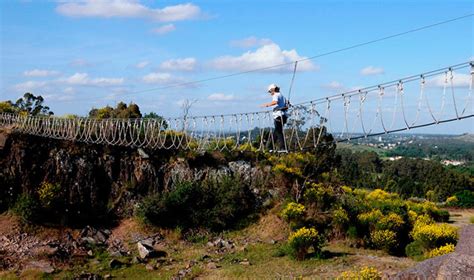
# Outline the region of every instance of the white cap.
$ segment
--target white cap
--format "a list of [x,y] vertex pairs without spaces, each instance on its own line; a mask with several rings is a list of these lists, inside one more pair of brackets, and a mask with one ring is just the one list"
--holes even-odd
[[272,90],[276,89],[278,86],[275,84],[270,84],[268,87],[268,92],[270,92]]

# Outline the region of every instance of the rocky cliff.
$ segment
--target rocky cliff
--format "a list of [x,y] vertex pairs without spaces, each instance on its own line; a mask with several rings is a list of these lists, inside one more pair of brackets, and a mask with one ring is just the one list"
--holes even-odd
[[2,211],[12,204],[20,194],[37,195],[40,187],[46,183],[58,186],[59,206],[54,214],[63,222],[70,221],[89,223],[113,216],[125,217],[131,214],[136,203],[143,197],[149,194],[162,192],[171,189],[179,180],[202,180],[207,178],[226,175],[237,176],[252,188],[252,190],[263,198],[269,194],[264,187],[269,185],[273,178],[270,172],[270,167],[259,164],[258,155],[239,153],[231,154],[183,152],[167,150],[144,151],[140,149],[84,144],[5,132],[0,131],[5,142],[0,151],[0,207]]

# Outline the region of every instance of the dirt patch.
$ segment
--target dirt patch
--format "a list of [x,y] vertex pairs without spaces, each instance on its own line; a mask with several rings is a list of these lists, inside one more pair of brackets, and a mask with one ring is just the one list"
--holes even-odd
[[471,224],[470,222],[470,218],[474,216],[474,209],[472,208],[468,209],[456,208],[449,208],[445,210],[448,210],[450,214],[450,222],[455,226],[462,227]]

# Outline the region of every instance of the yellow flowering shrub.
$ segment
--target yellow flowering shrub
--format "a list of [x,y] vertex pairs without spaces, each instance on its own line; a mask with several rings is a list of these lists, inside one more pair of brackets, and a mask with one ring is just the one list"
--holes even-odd
[[420,224],[415,226],[412,231],[411,234],[414,240],[422,243],[426,249],[435,248],[449,243],[456,244],[458,237],[457,228],[453,226],[444,223],[442,224]]
[[421,215],[418,215],[414,223],[414,228],[425,225],[432,224],[434,223],[434,221],[429,215],[425,214]]
[[54,184],[47,182],[43,182],[38,190],[38,194],[39,198],[40,201],[43,206],[48,207],[57,199],[60,193],[61,188],[59,184]]
[[412,224],[413,225],[417,219],[418,215],[415,211],[411,210],[408,210],[408,216],[410,224]]
[[383,279],[381,274],[376,268],[372,267],[364,267],[357,271],[346,271],[340,274],[341,275],[336,278],[338,280],[379,280]]
[[310,183],[308,187],[305,191],[304,196],[303,196],[306,201],[317,202],[315,201],[323,200],[330,197],[334,195],[334,192],[332,188],[324,185],[325,184],[319,183]]
[[458,202],[458,198],[455,196],[450,196],[452,197],[448,197],[446,200],[446,204],[450,206],[454,205]]
[[397,238],[395,232],[391,230],[386,229],[384,230],[376,230],[371,232],[371,236],[370,236],[373,246],[378,249],[382,249],[388,252],[392,251],[398,244]]
[[305,208],[305,206],[301,204],[293,202],[289,202],[283,210],[282,212],[282,216],[284,219],[289,221],[294,220],[301,218],[304,214]]
[[288,243],[291,248],[295,254],[295,257],[299,260],[304,259],[310,247],[312,247],[317,252],[319,252],[322,246],[323,241],[317,230],[314,228],[310,228],[302,227],[295,232],[291,234],[288,239]]
[[358,217],[359,221],[365,224],[374,224],[383,216],[382,212],[378,209],[374,209],[369,212],[366,212],[358,215]]
[[430,251],[426,254],[427,259],[428,258],[431,258],[439,256],[450,253],[455,251],[455,245],[454,245],[450,243],[443,246],[441,246]]
[[399,215],[395,213],[392,212],[387,215],[383,216],[377,221],[376,226],[377,229],[386,229],[395,230],[395,231],[401,228],[404,224],[403,218]]
[[352,188],[351,188],[348,186],[342,186],[341,189],[346,193],[352,193]]
[[339,226],[341,226],[348,223],[349,221],[348,213],[341,207],[336,209],[332,211],[333,220],[333,224]]
[[398,195],[394,193],[389,193],[380,189],[376,189],[374,190],[368,194],[367,194],[366,198],[370,200],[385,200],[398,198]]

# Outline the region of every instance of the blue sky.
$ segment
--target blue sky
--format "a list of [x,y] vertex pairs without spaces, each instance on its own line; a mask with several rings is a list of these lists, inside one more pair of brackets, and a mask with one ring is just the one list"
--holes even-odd
[[[84,115],[92,108],[115,104],[120,101],[137,103],[144,112],[154,111],[166,116],[180,115],[180,104],[184,99],[197,100],[191,111],[194,115],[252,111],[260,110],[258,105],[269,100],[265,90],[268,83],[278,83],[286,93],[291,77],[290,67],[273,71],[264,71],[188,86],[136,93],[180,82],[198,80],[300,59],[474,12],[473,1],[238,1],[221,0],[184,2],[176,1],[121,0],[99,1],[20,1],[6,0],[1,2],[1,59],[0,100],[15,100],[26,91],[43,95],[57,116],[70,113]],[[472,17],[393,39],[323,57],[301,65],[297,74],[292,100],[295,103],[329,95],[356,87],[367,86],[470,60],[474,56],[473,39],[474,18]],[[450,125],[450,132],[474,132],[472,119]],[[443,126],[425,132],[444,132],[447,126]]]

